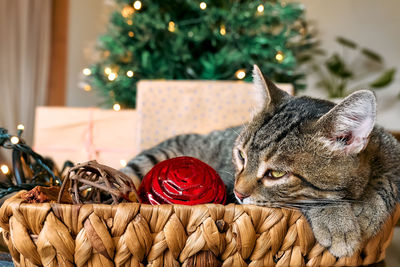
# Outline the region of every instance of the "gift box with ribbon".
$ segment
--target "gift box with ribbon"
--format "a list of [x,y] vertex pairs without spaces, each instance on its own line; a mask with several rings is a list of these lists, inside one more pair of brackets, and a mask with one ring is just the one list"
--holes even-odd
[[[181,81],[150,80],[146,81],[139,81],[138,86],[137,109],[139,113],[138,117],[140,128],[139,136],[140,144],[140,150],[149,148],[164,140],[177,134],[190,133],[197,133],[204,134],[214,130],[240,125],[249,120],[254,109],[257,101],[252,83],[237,81]],[[279,84],[278,87],[293,95],[293,86],[290,84]]]
[[60,168],[67,159],[77,163],[95,159],[99,162],[115,168],[119,168],[127,161],[138,153],[138,141],[137,134],[138,126],[137,114],[135,110],[122,110],[117,112],[112,110],[104,110],[97,108],[46,107],[37,107],[36,114],[34,134],[34,150],[43,155],[51,157]]

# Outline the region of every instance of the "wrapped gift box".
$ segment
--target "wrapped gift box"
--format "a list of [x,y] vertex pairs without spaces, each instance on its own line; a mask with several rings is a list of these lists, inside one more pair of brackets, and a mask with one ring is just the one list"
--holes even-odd
[[[164,140],[177,134],[190,133],[198,133],[203,134],[211,131],[241,124],[249,120],[255,105],[254,91],[251,83],[228,81],[159,81],[140,81],[138,87],[137,110],[122,110],[118,112],[111,110],[104,110],[96,108],[44,107],[37,108],[34,135],[34,148],[39,154],[52,157],[60,168],[66,159],[76,163],[94,159],[104,164],[117,168],[121,167],[120,160],[128,161],[140,151],[151,147]],[[293,86],[286,84],[279,85],[279,87],[293,94]]]
[[[137,109],[139,113],[139,120],[140,130],[138,138],[140,139],[140,150],[149,148],[164,140],[177,134],[190,133],[198,133],[203,134],[218,129],[223,129],[232,126],[239,125],[249,120],[255,105],[254,91],[252,83],[248,83],[239,81],[176,81],[139,81],[138,86]],[[280,84],[279,87],[293,95],[293,87],[289,84]]]
[[70,160],[76,163],[95,159],[99,162],[115,168],[121,168],[121,160],[127,161],[138,153],[137,123],[138,123],[136,110],[122,110],[117,112],[112,110],[105,110],[94,108],[43,107],[36,108],[36,114],[34,134],[34,150],[43,155],[53,158],[60,168],[66,160]]

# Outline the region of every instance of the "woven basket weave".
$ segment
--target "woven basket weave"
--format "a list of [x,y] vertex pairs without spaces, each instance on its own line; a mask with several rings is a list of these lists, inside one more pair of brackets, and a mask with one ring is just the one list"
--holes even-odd
[[292,210],[267,208],[249,205],[208,205],[190,206],[170,205],[152,206],[133,203],[113,205],[95,204],[76,205],[43,203],[39,204],[26,204],[18,194],[5,202],[0,211],[0,225],[3,229],[3,236],[8,246],[16,266],[145,266],[274,266],[351,266],[366,265],[381,261],[385,256],[385,250],[389,244],[393,233],[393,228],[400,215],[400,204],[387,220],[380,233],[365,244],[362,250],[351,257],[337,259],[315,241],[310,226],[300,212]]

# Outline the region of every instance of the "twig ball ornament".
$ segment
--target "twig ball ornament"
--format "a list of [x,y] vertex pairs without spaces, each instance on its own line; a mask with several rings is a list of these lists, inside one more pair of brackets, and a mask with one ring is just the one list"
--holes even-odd
[[214,169],[205,163],[193,157],[178,157],[163,161],[155,165],[147,174],[143,179],[138,191],[139,197],[141,203],[156,205],[163,204],[174,204],[193,205],[209,203],[225,204],[226,198],[226,189],[222,180]]
[[138,197],[136,189],[132,180],[125,174],[113,168],[100,164],[95,161],[88,161],[90,162],[83,163],[71,168],[63,182],[59,195],[58,202],[60,203],[63,192],[67,186],[69,192],[71,195],[73,204],[92,203],[115,204],[123,202],[138,202]]

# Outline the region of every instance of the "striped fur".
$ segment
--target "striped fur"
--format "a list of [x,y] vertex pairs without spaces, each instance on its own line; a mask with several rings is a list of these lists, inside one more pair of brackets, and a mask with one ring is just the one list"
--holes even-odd
[[[329,249],[332,254],[338,257],[348,256],[358,249],[362,241],[375,235],[399,199],[400,173],[400,144],[388,133],[378,126],[374,126],[375,116],[375,97],[369,91],[361,91],[353,94],[337,105],[327,101],[304,97],[295,97],[289,96],[263,77],[256,66],[254,73],[257,90],[265,90],[260,93],[262,107],[250,122],[244,126],[213,132],[207,135],[190,134],[174,137],[148,150],[144,151],[132,160],[124,170],[138,181],[159,161],[183,155],[196,157],[210,165],[219,173],[226,185],[231,201],[235,194],[239,203],[262,205],[300,209],[308,219],[318,242]],[[286,174],[277,179],[269,176],[273,169]]]

